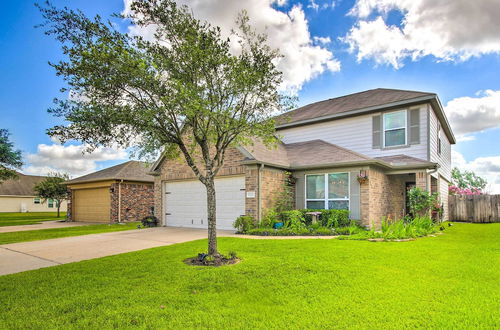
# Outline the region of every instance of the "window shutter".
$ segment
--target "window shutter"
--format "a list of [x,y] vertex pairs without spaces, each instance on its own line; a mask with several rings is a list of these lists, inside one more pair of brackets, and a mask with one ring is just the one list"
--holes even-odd
[[382,138],[382,130],[381,115],[376,115],[372,117],[372,148],[376,149],[377,148],[381,148],[382,142],[381,144]]
[[413,109],[409,111],[408,129],[409,127],[409,144],[419,144],[420,142],[420,109]]

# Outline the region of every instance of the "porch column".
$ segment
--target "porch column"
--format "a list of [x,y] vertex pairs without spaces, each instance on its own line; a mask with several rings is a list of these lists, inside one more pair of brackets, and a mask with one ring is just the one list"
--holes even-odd
[[425,191],[429,191],[430,189],[430,177],[425,171],[415,172],[416,183],[416,187],[417,187]]

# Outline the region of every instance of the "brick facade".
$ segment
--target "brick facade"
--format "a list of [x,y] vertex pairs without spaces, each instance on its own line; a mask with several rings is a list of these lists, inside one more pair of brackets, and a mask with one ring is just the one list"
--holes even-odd
[[382,218],[395,219],[400,219],[405,215],[406,189],[406,182],[415,182],[418,187],[427,191],[429,176],[426,172],[420,172],[404,174],[398,174],[388,175],[379,169],[372,167],[367,171],[369,177],[369,181],[360,185],[361,203],[361,214],[362,224],[369,227],[374,226],[379,229]]
[[[121,222],[139,221],[145,217],[152,214],[152,209],[154,206],[154,188],[153,184],[139,183],[113,183],[110,190],[111,198],[110,216],[111,222],[118,222],[120,217]],[[119,204],[121,204],[121,212],[119,212]],[[121,202],[119,199],[119,195],[121,195]]]

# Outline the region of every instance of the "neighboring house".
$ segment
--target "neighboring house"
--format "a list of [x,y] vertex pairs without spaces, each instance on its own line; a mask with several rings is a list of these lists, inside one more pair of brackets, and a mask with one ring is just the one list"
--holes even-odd
[[[50,199],[45,201],[41,198],[36,196],[34,189],[35,185],[47,178],[44,176],[39,176],[25,175],[17,172],[18,178],[4,181],[3,183],[0,183],[0,212],[57,212],[57,208],[56,201]],[[65,200],[61,205],[60,211],[65,212],[67,207]]]
[[117,222],[137,221],[152,213],[154,196],[153,191],[154,178],[147,174],[149,168],[147,164],[139,161],[128,161],[128,162],[111,167],[74,179],[65,182],[71,193],[70,202],[68,206],[68,218],[73,221],[112,223]]
[[[439,192],[441,203],[445,206],[444,218],[447,219],[448,184],[451,179],[451,145],[456,142],[437,95],[433,93],[388,89],[375,89],[310,104],[277,117],[277,134],[283,142],[274,149],[270,150],[258,142],[251,146],[234,148],[226,152],[225,162],[216,181],[217,205],[217,226],[221,229],[232,229],[232,223],[239,215],[250,215],[260,220],[267,209],[274,206],[278,192],[283,189],[284,181],[289,172],[296,178],[295,191],[295,208],[321,209],[326,208],[349,209],[351,219],[360,219],[364,225],[379,225],[382,217],[399,218],[408,213],[406,195],[407,190],[414,186],[433,192]],[[206,228],[206,198],[204,186],[196,180],[190,168],[181,160],[173,160],[162,157],[153,165],[151,174],[155,175],[155,210],[163,225]],[[367,182],[358,182],[357,175],[367,175]]]

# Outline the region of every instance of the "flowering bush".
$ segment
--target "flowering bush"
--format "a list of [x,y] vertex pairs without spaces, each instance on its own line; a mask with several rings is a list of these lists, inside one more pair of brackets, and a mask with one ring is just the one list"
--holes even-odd
[[449,188],[449,193],[452,195],[482,195],[483,193],[481,189],[477,188],[460,188],[456,186],[452,185],[450,185]]
[[358,182],[363,183],[367,182],[368,180],[368,174],[364,171],[363,171],[358,174],[357,173],[357,178]]

